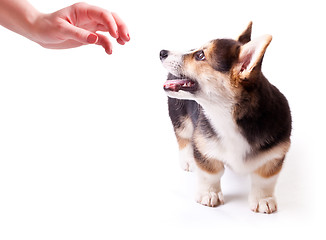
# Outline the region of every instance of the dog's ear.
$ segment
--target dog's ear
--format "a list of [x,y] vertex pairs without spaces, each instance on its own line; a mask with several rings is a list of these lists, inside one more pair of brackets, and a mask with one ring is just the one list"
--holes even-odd
[[237,41],[238,41],[243,44],[244,44],[248,43],[251,39],[252,25],[252,21],[250,21],[246,29],[238,36]]
[[272,35],[264,35],[251,41],[241,46],[237,63],[236,70],[236,74],[238,75],[238,79],[246,81],[254,77],[256,75],[254,74],[259,74],[261,70],[261,66],[264,54],[266,50],[272,39]]

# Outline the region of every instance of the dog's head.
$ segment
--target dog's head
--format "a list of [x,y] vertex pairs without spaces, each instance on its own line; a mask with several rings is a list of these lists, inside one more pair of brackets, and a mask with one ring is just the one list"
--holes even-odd
[[184,53],[175,52],[164,50],[160,51],[160,58],[164,67],[169,71],[168,81],[164,84],[164,88],[168,95],[174,98],[213,101],[221,101],[222,99],[230,101],[239,95],[243,90],[247,90],[254,87],[261,74],[261,64],[265,51],[272,39],[271,35],[265,35],[251,41],[251,33],[252,23],[250,22],[247,28],[236,40],[228,39],[217,39],[209,42],[200,48]]

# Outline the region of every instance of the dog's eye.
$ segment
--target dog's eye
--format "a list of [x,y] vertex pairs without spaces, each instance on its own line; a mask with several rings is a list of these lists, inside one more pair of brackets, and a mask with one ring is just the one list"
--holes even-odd
[[195,59],[198,61],[202,61],[206,59],[205,56],[204,51],[202,50],[198,51],[195,53]]

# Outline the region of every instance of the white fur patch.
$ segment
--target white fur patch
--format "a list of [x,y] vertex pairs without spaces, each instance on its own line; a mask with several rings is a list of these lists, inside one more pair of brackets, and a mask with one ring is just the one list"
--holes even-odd
[[179,150],[179,159],[180,165],[183,170],[192,172],[194,171],[196,166],[193,154],[193,148],[191,143],[188,143],[183,149]]
[[198,148],[209,157],[221,161],[237,173],[246,174],[251,173],[271,160],[275,159],[282,158],[288,150],[290,143],[286,142],[278,145],[271,149],[259,154],[254,155],[250,157],[251,148],[248,142],[240,132],[238,127],[233,119],[230,111],[231,107],[223,107],[222,103],[220,107],[209,103],[208,104],[204,101],[199,103],[203,106],[206,116],[217,133],[219,137],[219,140],[206,139]]
[[197,202],[206,206],[213,207],[215,207],[221,204],[224,204],[224,199],[223,195],[221,191],[220,179],[224,173],[224,169],[217,174],[209,174],[199,168],[197,168],[198,184],[196,199]]
[[182,138],[187,139],[191,139],[193,134],[194,128],[193,124],[190,118],[188,117],[184,117],[186,118],[182,118],[182,123],[181,127],[176,130],[177,131],[177,135]]
[[169,54],[167,58],[162,61],[163,66],[171,73],[176,76],[179,77],[182,71],[182,58],[183,54],[175,52],[169,52]]
[[248,163],[244,161],[245,157],[251,150],[250,146],[246,139],[241,135],[237,126],[232,119],[231,112],[229,112],[230,107],[218,106],[204,103],[205,114],[209,120],[215,130],[218,134],[220,140],[212,141],[210,140],[205,142],[204,146],[200,146],[201,151],[211,158],[221,161],[230,167],[235,171],[241,173],[245,173],[249,170],[247,167]]
[[251,210],[255,212],[266,213],[272,213],[276,211],[277,209],[277,205],[276,200],[274,196],[274,191],[278,175],[268,178],[264,178],[259,176],[255,174],[251,174],[251,179],[252,183],[251,192],[249,196],[249,202]]

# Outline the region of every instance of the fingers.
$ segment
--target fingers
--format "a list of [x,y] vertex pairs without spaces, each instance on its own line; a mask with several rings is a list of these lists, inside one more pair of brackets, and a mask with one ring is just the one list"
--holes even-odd
[[104,48],[106,53],[110,55],[112,54],[112,44],[109,40],[107,36],[100,34],[97,33],[98,37],[98,40],[96,44],[99,45],[100,45]]
[[62,22],[61,27],[62,34],[66,39],[70,39],[74,40],[83,44],[93,44],[98,42],[98,35],[94,33],[89,31],[82,28],[77,27],[67,22]]
[[[102,34],[97,33],[93,33],[81,28],[79,28],[67,23],[65,26],[65,30],[64,33],[65,37],[81,43],[82,44],[95,44],[100,45],[104,48],[106,53],[110,55],[112,54],[112,52],[113,46],[108,37]],[[124,44],[124,41],[123,43],[120,44]],[[118,40],[119,42],[119,37]]]
[[119,34],[119,38],[117,40],[118,43],[123,45],[130,40],[130,37],[127,26],[126,25],[122,20],[117,14],[113,12],[112,15],[115,20],[115,21],[117,25]]
[[[98,22],[97,27],[97,31],[108,31],[112,37],[116,38],[116,40],[119,44],[123,45],[130,40],[130,36],[126,25],[120,17],[115,13],[111,13],[98,7],[92,6],[88,10],[88,16],[97,21]],[[101,34],[97,33],[98,39],[97,44],[103,46],[107,54],[112,55],[112,44],[106,36]]]
[[116,13],[112,12],[112,13],[104,9],[95,6],[87,5],[87,11],[86,9],[87,16],[98,23],[96,31],[108,31],[113,38],[116,38],[119,43],[123,45],[124,44],[130,40],[130,38],[128,30],[126,25],[123,21]]
[[92,33],[90,33],[87,38],[87,43],[92,44],[96,43],[98,40],[98,36],[96,34]]
[[[103,46],[103,47],[108,54],[112,54],[112,44],[107,36],[98,33],[98,31],[108,32],[119,44],[123,45],[130,40],[128,29],[126,25],[122,20],[116,13],[112,13],[106,10],[96,6],[89,5],[85,3],[78,3],[71,6],[69,13],[74,21],[66,21],[62,25],[62,29],[64,29],[64,35],[63,39],[66,38],[74,40],[79,42],[82,44],[95,44]],[[66,18],[61,18],[64,20]]]
[[108,31],[113,38],[118,38],[119,36],[118,27],[115,20],[110,12],[95,6],[89,6],[87,10],[87,16],[93,20],[97,21],[96,22],[102,26],[101,29],[103,32],[103,26],[105,30]]
[[83,29],[75,27],[71,25],[67,28],[66,35],[66,36],[70,35],[70,39],[77,41],[83,44],[94,44],[101,45],[105,50],[107,54],[111,55],[112,53],[112,44],[109,40],[107,36],[97,33],[97,34],[90,32],[87,31]]

